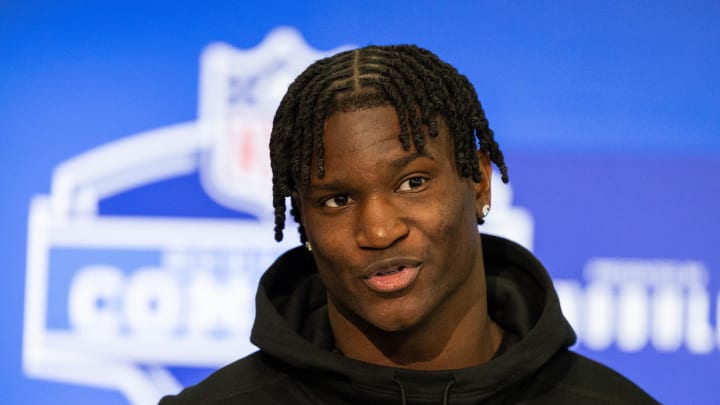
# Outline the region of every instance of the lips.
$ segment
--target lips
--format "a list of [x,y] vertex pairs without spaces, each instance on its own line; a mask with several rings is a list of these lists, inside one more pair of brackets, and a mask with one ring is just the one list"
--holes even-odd
[[394,293],[399,292],[411,286],[417,278],[421,267],[421,262],[415,259],[399,258],[394,258],[374,263],[364,271],[363,281],[370,290],[380,293]]

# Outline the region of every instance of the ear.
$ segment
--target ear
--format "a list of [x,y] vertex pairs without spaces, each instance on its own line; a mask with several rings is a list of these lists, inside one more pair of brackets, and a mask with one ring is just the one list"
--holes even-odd
[[491,205],[491,183],[492,169],[490,160],[487,154],[477,150],[478,161],[481,178],[480,182],[474,183],[475,193],[475,204],[476,216],[480,222],[483,218],[483,207],[486,205]]

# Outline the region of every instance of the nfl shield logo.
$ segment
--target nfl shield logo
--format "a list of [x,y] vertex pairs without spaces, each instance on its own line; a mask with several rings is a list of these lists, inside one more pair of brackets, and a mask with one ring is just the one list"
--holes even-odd
[[281,28],[272,32],[258,47],[248,50],[239,50],[225,44],[210,45],[204,52],[202,58],[199,122],[204,140],[212,145],[201,161],[201,169],[203,185],[211,197],[225,206],[257,215],[259,220],[272,220],[271,176],[268,145],[274,113],[292,80],[314,61],[349,48],[342,47],[326,52],[316,51],[307,45],[297,31],[289,28]]

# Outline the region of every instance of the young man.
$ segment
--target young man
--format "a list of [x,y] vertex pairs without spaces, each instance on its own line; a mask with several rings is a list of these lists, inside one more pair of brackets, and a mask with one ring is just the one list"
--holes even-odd
[[360,404],[595,403],[656,403],[647,394],[616,372],[567,350],[576,337],[561,312],[549,275],[531,253],[510,241],[478,233],[477,226],[490,211],[491,161],[507,183],[507,167],[470,81],[428,51],[412,46],[370,47],[342,53],[314,63],[293,82],[276,113],[270,142],[277,240],[282,238],[288,196],[304,245],[281,256],[262,277],[256,299],[257,311],[251,339],[261,350],[220,370],[201,383],[162,403],[241,404]]

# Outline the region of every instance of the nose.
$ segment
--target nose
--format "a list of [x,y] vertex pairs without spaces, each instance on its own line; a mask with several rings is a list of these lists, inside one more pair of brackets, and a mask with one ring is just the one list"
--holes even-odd
[[356,228],[356,240],[359,247],[370,249],[383,249],[391,246],[399,240],[404,238],[410,230],[401,215],[401,211],[389,201],[380,197],[373,197],[360,204]]

